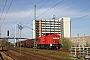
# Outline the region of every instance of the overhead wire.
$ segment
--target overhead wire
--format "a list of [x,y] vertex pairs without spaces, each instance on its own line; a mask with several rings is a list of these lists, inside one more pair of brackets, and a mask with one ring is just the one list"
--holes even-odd
[[7,3],[7,0],[6,0],[2,11],[0,18],[1,21],[2,17],[2,16]]
[[12,4],[13,0],[11,0],[10,4],[7,10],[4,18],[1,25],[2,26],[5,20],[9,10]]
[[[32,10],[29,16],[25,18],[24,20],[28,18],[28,17],[32,17],[31,16],[33,12],[33,10]],[[40,0],[39,2],[35,3],[35,5],[40,3],[44,0]]]
[[[37,18],[39,17],[50,10],[55,7],[59,4],[63,2],[65,0],[62,0],[60,1],[47,10],[35,18]],[[47,3],[50,1],[47,1],[43,6]],[[32,22],[34,19],[31,19]],[[27,24],[29,24],[28,22]],[[42,6],[41,5],[41,7],[42,7]]]
[[[85,17],[90,16],[90,14],[86,15],[85,15],[74,19],[70,20],[71,22],[77,20]],[[66,21],[68,22],[64,22],[67,23],[70,21]]]
[[[50,10],[62,2],[63,0],[59,2],[47,10],[35,18],[37,18],[39,17]],[[80,17],[73,20],[79,19],[85,17],[89,16],[87,15]],[[39,9],[43,7],[42,6],[43,6],[48,2],[51,0],[48,0],[45,4],[41,6]],[[85,10],[80,10],[82,11],[86,11],[88,9],[83,9]],[[77,13],[79,12],[74,12]],[[33,19],[32,18],[32,20],[33,20]]]
[[0,7],[1,5],[0,12],[1,12],[3,6],[4,0],[1,1],[3,2],[0,2]]
[[[50,1],[51,0],[47,0],[42,6],[41,5],[37,11],[40,9]],[[44,0],[42,0],[38,2],[39,3],[40,3]],[[33,11],[32,11],[30,15],[31,16]],[[28,23],[24,25],[30,24]],[[33,19],[32,18],[32,20],[33,20]],[[37,3],[36,3],[36,4],[37,4]]]
[[83,9],[83,10],[72,13],[66,16],[71,16],[76,14],[77,13],[89,10],[87,9]]
[[[6,6],[7,0],[6,0],[4,6],[3,5],[0,7],[3,8],[1,13],[0,20],[1,21],[4,10]],[[2,33],[1,32],[1,30],[2,26],[0,26],[0,38]],[[2,4],[4,3],[4,0],[3,1],[3,3]]]
[[[31,17],[33,13],[33,11],[32,9],[30,15],[25,18],[25,19],[23,20],[28,19],[28,17]],[[40,2],[35,3],[35,5],[36,5],[42,2],[43,0],[38,1]],[[28,24],[27,22],[26,24]]]
[[65,0],[62,0],[60,1],[56,4],[47,10],[36,17],[37,18],[44,14],[56,6],[64,1]]
[[[37,11],[39,10],[51,0],[47,0],[42,6],[41,5]],[[37,3],[36,4],[40,3],[44,0],[42,0]],[[31,17],[31,16],[33,12],[33,10],[30,15],[30,16],[27,17]],[[28,24],[27,22],[26,24]],[[33,20],[33,19],[32,18],[32,20]]]
[[35,4],[38,4],[40,3],[44,0],[40,0],[40,1]]
[[[59,4],[63,1],[65,0],[63,0],[59,2],[47,10],[35,18],[37,18],[39,17],[50,10]],[[86,15],[85,15],[78,18],[72,20],[72,21],[75,20],[83,18],[89,16],[90,14]],[[89,9],[83,9],[85,10],[81,10],[81,11],[85,11]],[[76,13],[78,13],[77,11]],[[42,7],[42,6],[41,5],[41,7]]]
[[90,15],[89,13],[88,15],[86,15],[76,18],[70,21],[72,21],[76,20],[89,16]]
[[[36,17],[37,18],[44,14],[50,10],[55,7],[59,4],[63,2],[65,0],[62,0],[60,1],[47,10]],[[31,19],[31,21],[33,20],[35,19]],[[48,2],[49,2],[49,1],[48,0]]]
[[[72,21],[76,20],[89,16],[90,14],[86,14],[88,15],[81,16],[71,20]],[[87,11],[89,9],[85,9],[78,12],[84,11]],[[70,14],[73,15],[75,14]],[[76,13],[78,13],[77,11]]]
[[[49,9],[44,12],[35,18],[41,17],[40,16],[42,15],[54,7],[63,1],[63,0],[62,1],[58,3]],[[72,21],[83,18],[89,16],[90,14],[89,15],[85,15],[75,19],[71,20]],[[88,9],[83,9],[85,10],[80,10],[82,11],[86,11]],[[76,13],[78,13],[77,11]]]
[[[63,1],[65,0],[62,0],[56,4],[44,12],[35,18],[37,18],[39,17],[50,10],[59,4]],[[71,21],[83,18],[89,16],[87,15],[81,17],[71,20]],[[81,10],[84,11],[88,9],[83,9],[85,10]],[[43,8],[41,7],[45,5],[43,5],[39,8]],[[48,1],[45,3],[46,4]],[[32,18],[32,20],[33,20],[33,19]]]
[[50,1],[51,0],[47,0],[42,6],[40,6],[38,10],[40,9]]
[[[35,18],[37,18],[44,14],[53,8],[55,5],[54,6],[50,8],[38,16]],[[88,16],[90,15],[86,15],[79,17],[75,19],[71,20],[72,21],[83,18]],[[41,7],[45,5],[43,5],[39,8],[43,8]],[[83,11],[87,10],[86,8],[85,10],[81,10]],[[30,17],[32,15],[31,13]],[[58,5],[57,3],[56,5]],[[63,1],[64,0],[62,0],[62,1]],[[76,13],[77,13],[77,12],[76,11]]]

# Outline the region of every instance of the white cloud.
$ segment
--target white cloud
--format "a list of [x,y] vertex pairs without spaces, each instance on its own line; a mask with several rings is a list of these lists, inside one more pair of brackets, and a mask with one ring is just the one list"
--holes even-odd
[[[24,11],[16,12],[8,13],[6,19],[6,20],[11,21],[17,20],[21,19],[19,20],[26,18],[31,14],[31,9],[30,11],[28,10],[29,11]],[[4,13],[2,17],[4,17],[5,15],[5,13]],[[2,18],[2,19],[3,19],[4,18]]]
[[[73,10],[73,9],[71,9],[70,5],[69,7],[68,6],[63,6],[59,8],[53,8],[51,10],[48,10],[48,9],[50,9],[50,8],[45,8],[35,11],[38,13],[36,15],[38,17],[37,19],[42,19],[42,18],[48,19],[49,18],[50,19],[52,17],[52,15],[56,15],[56,18],[60,18],[60,17],[71,17],[71,18],[77,18],[86,15],[86,12],[81,12],[77,10]],[[22,20],[28,17],[29,19],[33,19],[34,18],[34,12],[32,10],[20,11],[20,12],[12,12],[12,13],[9,13],[7,14],[6,21],[12,21],[13,22],[14,21]],[[87,13],[90,13],[90,12],[87,12]],[[3,15],[3,18],[5,14]],[[45,12],[46,10],[47,12]],[[32,15],[31,14],[32,13]],[[48,11],[47,10],[48,10]],[[44,12],[45,12],[45,13]],[[31,16],[30,15],[31,15]],[[40,16],[39,15],[40,15]],[[38,16],[39,16],[39,17]],[[29,17],[30,17],[30,18]]]

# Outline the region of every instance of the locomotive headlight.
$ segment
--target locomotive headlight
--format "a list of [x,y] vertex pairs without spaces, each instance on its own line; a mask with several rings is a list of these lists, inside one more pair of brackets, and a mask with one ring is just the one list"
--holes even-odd
[[52,46],[52,44],[49,45]]

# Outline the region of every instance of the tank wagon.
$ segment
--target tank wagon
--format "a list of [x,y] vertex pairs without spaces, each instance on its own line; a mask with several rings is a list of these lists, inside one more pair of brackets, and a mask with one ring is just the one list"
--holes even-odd
[[43,37],[38,38],[37,43],[37,48],[52,49],[60,49],[62,46],[60,42],[60,36],[58,34],[52,33],[47,33],[42,36]]

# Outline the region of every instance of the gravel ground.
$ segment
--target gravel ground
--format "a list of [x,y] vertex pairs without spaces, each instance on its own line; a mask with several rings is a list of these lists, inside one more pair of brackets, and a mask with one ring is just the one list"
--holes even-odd
[[64,60],[66,59],[62,59],[50,56],[46,55],[39,54],[31,52],[30,53],[28,52],[22,52],[21,57],[19,53],[20,52],[12,51],[14,50],[9,50],[8,53],[9,54],[15,58],[15,59],[20,60]]
[[0,52],[0,53],[2,56],[4,60],[13,60],[11,57],[7,56],[4,52]]

